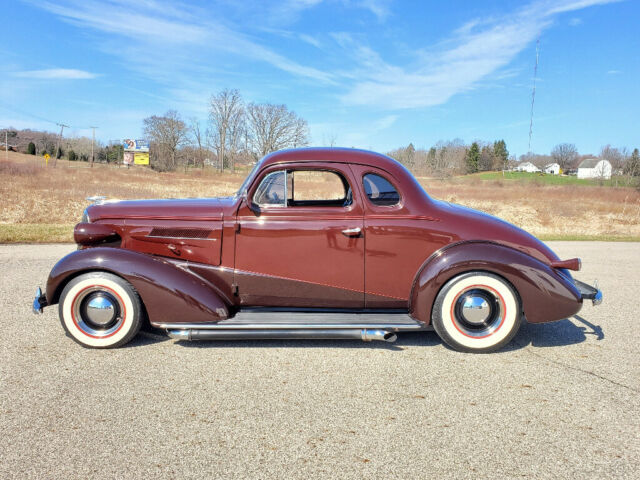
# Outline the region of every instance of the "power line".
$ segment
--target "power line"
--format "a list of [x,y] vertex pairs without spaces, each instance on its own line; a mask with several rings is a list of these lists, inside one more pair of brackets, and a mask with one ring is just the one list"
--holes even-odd
[[[27,116],[54,125],[60,126],[60,122],[49,119],[43,117],[26,111],[13,106],[3,101],[0,101],[0,106],[1,106],[8,110],[18,114]],[[65,125],[66,128],[71,128],[79,130],[88,130],[95,127],[87,126]]]

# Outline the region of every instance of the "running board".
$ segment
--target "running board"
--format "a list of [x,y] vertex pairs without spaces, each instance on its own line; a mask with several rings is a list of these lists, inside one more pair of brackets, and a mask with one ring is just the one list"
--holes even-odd
[[320,339],[329,340],[344,339],[368,341],[376,341],[395,342],[397,335],[391,331],[380,329],[344,329],[279,329],[269,330],[265,329],[257,330],[240,329],[234,330],[211,330],[193,329],[169,330],[168,333],[171,338],[179,340],[234,340],[267,339],[287,340],[292,339]]
[[405,313],[357,313],[313,312],[252,311],[241,311],[232,318],[210,323],[152,323],[152,326],[169,330],[301,330],[338,330],[347,329],[356,330],[377,329],[395,332],[404,331],[429,330],[429,327],[415,320]]

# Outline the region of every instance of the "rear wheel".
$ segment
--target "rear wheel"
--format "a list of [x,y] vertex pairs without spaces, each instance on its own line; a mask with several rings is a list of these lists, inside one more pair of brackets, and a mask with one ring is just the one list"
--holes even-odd
[[142,311],[140,299],[133,286],[121,278],[112,274],[104,272],[93,272],[78,276],[70,281],[64,288],[59,301],[59,314],[62,325],[68,334],[78,343],[89,348],[116,348],[129,342],[139,331],[142,321]]
[[504,346],[514,337],[521,325],[522,313],[518,296],[514,288],[499,276],[484,272],[470,272],[455,277],[446,283],[437,296],[432,312],[432,321],[434,328],[443,341],[455,349],[460,351],[481,353],[494,351]]

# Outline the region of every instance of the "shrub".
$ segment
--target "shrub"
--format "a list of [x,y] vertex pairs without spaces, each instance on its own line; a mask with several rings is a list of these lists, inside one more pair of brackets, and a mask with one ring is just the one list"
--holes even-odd
[[31,141],[28,145],[27,150],[27,154],[34,155],[36,154],[36,148],[34,143],[32,142]]

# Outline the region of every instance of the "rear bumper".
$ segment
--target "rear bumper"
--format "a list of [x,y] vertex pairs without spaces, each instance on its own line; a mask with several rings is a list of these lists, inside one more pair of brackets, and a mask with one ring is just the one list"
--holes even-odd
[[36,291],[35,297],[33,303],[33,314],[43,314],[43,308],[47,306],[48,304],[45,293],[43,294],[39,286]]
[[595,286],[591,286],[587,284],[576,279],[574,279],[574,283],[576,287],[579,291],[581,295],[582,300],[592,300],[593,306],[602,304],[603,296],[601,290],[598,289],[597,282]]

